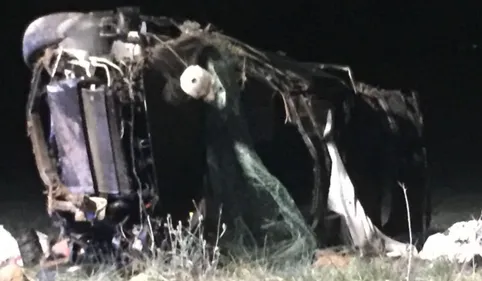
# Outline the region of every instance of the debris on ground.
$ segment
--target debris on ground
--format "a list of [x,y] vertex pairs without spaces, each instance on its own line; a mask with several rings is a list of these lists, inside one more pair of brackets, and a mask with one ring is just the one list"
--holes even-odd
[[315,254],[315,261],[313,262],[313,266],[317,267],[332,266],[339,268],[347,267],[351,262],[353,260],[353,256],[352,256],[347,253],[343,252],[338,252],[333,250],[327,249],[323,249],[325,250],[318,250]]
[[468,221],[462,221],[454,224],[444,232],[431,235],[424,244],[423,248],[419,254],[419,258],[426,260],[446,259],[452,262],[465,263],[475,260],[482,257],[482,220],[472,220]]
[[22,268],[18,265],[14,263],[10,263],[6,265],[1,267],[0,268],[0,281],[23,281],[27,279],[24,276]]

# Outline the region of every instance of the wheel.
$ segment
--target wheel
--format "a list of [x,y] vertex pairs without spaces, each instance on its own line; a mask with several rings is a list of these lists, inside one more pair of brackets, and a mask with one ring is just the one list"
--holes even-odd
[[110,44],[106,38],[102,38],[100,34],[102,29],[101,22],[105,17],[105,13],[90,13],[88,14],[76,12],[63,12],[48,15],[38,18],[28,25],[23,35],[22,50],[24,61],[30,68],[40,56],[42,52],[46,47],[58,44],[65,48],[70,48],[83,50],[92,55],[97,56],[107,54],[110,50]]
[[64,12],[60,13],[57,13],[44,16],[38,18],[29,24],[25,31],[23,36],[22,49],[23,58],[25,63],[30,67],[35,61],[35,54],[37,54],[46,47],[57,43],[66,37],[65,36],[64,31],[72,27],[72,25],[76,23],[78,19],[84,15],[83,13],[75,13]]

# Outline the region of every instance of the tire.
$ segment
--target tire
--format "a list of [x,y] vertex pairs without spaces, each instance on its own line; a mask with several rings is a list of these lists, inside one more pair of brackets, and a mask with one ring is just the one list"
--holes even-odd
[[32,267],[38,265],[40,261],[44,255],[39,239],[38,235],[34,229],[29,229],[29,230],[21,234],[16,238],[22,259],[25,267]]
[[65,38],[65,31],[69,29],[78,22],[79,19],[84,15],[83,13],[69,12],[64,12],[60,13],[56,13],[40,17],[30,23],[24,32],[22,44],[22,53],[24,61],[29,67],[36,61],[34,55],[37,54],[46,47],[58,43]]
[[64,48],[77,49],[85,51],[90,55],[101,56],[110,52],[110,44],[108,39],[101,36],[102,27],[101,23],[103,19],[113,15],[108,15],[104,12],[84,14],[85,13],[66,12],[60,13],[52,14],[38,18],[29,25],[24,33],[23,40],[22,50],[24,61],[30,68],[40,56],[42,52],[46,47],[58,44]]

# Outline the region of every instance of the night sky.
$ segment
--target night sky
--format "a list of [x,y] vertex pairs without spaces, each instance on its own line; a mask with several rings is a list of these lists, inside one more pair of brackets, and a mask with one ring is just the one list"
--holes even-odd
[[[449,180],[460,177],[473,177],[477,180],[482,168],[479,159],[482,154],[481,114],[482,75],[482,5],[446,4],[430,1],[434,4],[407,4],[403,1],[383,1],[350,1],[302,1],[266,1],[261,4],[254,0],[236,1],[193,0],[189,1],[178,0],[174,1],[159,0],[142,2],[143,13],[187,18],[205,23],[211,22],[226,33],[263,49],[284,51],[287,55],[300,60],[347,64],[353,68],[355,79],[386,88],[414,89],[420,93],[424,113],[429,157],[432,174],[439,180]],[[30,77],[30,72],[23,63],[21,56],[21,44],[22,34],[29,22],[42,15],[58,11],[73,10],[84,11],[113,8],[120,5],[133,5],[134,1],[97,1],[90,5],[85,1],[20,1],[9,2],[10,8],[3,8],[2,38],[1,107],[0,125],[3,130],[0,152],[0,178],[18,178],[37,177],[25,128],[25,105]]]

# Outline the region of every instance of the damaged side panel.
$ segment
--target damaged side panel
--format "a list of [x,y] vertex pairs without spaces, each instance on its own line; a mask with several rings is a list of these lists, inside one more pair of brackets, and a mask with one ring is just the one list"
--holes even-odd
[[71,192],[76,193],[95,194],[93,178],[91,173],[84,133],[82,117],[79,102],[77,88],[77,80],[64,80],[47,85],[47,100],[50,110],[54,134],[58,149],[58,157],[62,181],[68,187]]
[[93,206],[91,201],[85,198],[83,194],[77,194],[71,193],[69,189],[63,184],[60,177],[52,155],[50,154],[43,130],[42,122],[39,110],[41,91],[38,87],[42,77],[42,64],[38,63],[34,69],[27,104],[27,131],[30,138],[35,159],[40,176],[47,190],[47,213],[52,214],[54,209],[74,213],[78,212],[80,208],[89,208]]
[[[120,138],[113,138],[109,127],[109,115],[109,111],[116,108],[106,108],[107,92],[104,87],[94,89],[81,88],[80,91],[82,102],[82,106],[85,116],[85,122],[90,151],[92,159],[93,169],[95,176],[97,191],[101,194],[118,194],[120,189],[125,192],[129,189],[127,176],[125,164],[120,149],[119,151],[120,142]],[[114,144],[117,146],[117,150],[113,149]],[[121,169],[121,171],[116,170]]]

